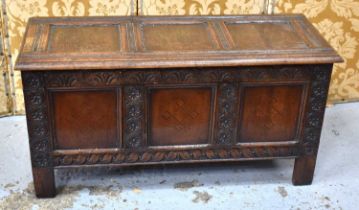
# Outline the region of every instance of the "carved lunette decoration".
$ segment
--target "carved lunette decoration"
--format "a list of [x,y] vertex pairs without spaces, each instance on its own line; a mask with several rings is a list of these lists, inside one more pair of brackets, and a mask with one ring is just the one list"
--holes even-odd
[[207,68],[187,70],[184,69],[180,70],[165,69],[161,70],[143,70],[145,71],[136,70],[98,71],[94,70],[90,71],[61,71],[46,73],[46,85],[50,88],[55,88],[59,87],[63,88],[70,87],[107,87],[123,85],[163,84],[189,84],[212,83],[224,82],[229,83],[247,81],[273,81],[284,80],[288,81],[297,80],[308,80],[311,78],[305,73],[311,71],[310,67],[298,66],[280,66],[278,67],[268,66],[266,67],[241,67],[221,69]]

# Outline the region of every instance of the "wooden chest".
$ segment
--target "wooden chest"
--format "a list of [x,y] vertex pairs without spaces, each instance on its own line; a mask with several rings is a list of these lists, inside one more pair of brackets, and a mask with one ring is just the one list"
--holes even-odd
[[331,72],[333,63],[343,61],[302,15],[279,16],[123,17],[51,18],[34,18],[30,19],[16,66],[22,74],[34,181],[37,197],[50,197],[56,194],[53,169],[58,168],[76,166],[122,165],[249,160],[283,158],[296,158],[292,182],[296,185],[304,185],[312,182]]

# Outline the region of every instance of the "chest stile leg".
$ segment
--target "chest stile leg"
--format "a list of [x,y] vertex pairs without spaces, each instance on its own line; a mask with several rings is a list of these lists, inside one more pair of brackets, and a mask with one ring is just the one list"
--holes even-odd
[[30,147],[32,167],[35,192],[37,197],[41,198],[54,197],[56,194],[54,171],[51,156],[51,142],[49,126],[48,103],[46,96],[45,88],[43,78],[43,73],[37,72],[23,72],[22,76],[24,91],[25,103]]
[[304,125],[304,133],[302,143],[302,156],[295,159],[294,171],[293,172],[292,181],[293,185],[310,185],[313,179],[321,133],[327,97],[332,69],[332,65],[320,65],[322,66],[317,66],[312,69],[312,78],[310,91],[308,100],[307,105],[307,110]]

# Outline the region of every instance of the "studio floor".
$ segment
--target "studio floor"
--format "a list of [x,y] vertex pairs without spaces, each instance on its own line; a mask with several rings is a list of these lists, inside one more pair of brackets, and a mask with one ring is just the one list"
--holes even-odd
[[315,209],[333,209],[354,210],[359,208],[359,165],[358,161],[359,141],[359,103],[347,103],[327,108],[314,180],[311,186],[292,186],[291,179],[294,161],[290,159],[256,162],[242,162],[227,164],[220,163],[199,165],[179,165],[113,168],[65,169],[56,171],[57,197],[52,199],[38,199],[34,196],[25,117],[21,116],[0,118],[0,210],[35,209],[130,209],[179,210],[202,209],[236,210],[243,209],[267,210],[280,209],[304,210]]

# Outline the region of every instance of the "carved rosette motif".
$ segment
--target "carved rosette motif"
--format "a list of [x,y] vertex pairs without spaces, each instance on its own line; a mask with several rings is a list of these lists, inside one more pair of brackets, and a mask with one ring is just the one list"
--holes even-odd
[[113,164],[119,164],[138,163],[165,162],[180,161],[184,162],[189,161],[212,160],[229,160],[252,159],[257,159],[281,157],[295,157],[301,154],[299,146],[280,146],[266,147],[261,147],[218,148],[193,149],[172,151],[166,150],[155,150],[133,151],[126,151],[90,154],[75,154],[71,155],[57,154],[54,155],[54,163],[56,166],[77,165]]
[[26,72],[22,72],[22,78],[23,82],[26,112],[28,127],[29,138],[31,154],[32,166],[35,167],[48,167],[52,166],[50,155],[50,143],[49,123],[47,109],[48,111],[44,86],[43,75],[42,73]]
[[218,124],[216,142],[217,144],[228,145],[235,143],[235,133],[237,125],[236,124],[236,119],[239,117],[234,113],[237,113],[236,109],[238,105],[238,85],[235,83],[224,83],[219,86],[218,108],[217,117],[217,126]]
[[330,65],[324,65],[320,66],[316,66],[312,67],[311,71],[312,79],[309,94],[307,113],[305,118],[304,129],[303,143],[305,151],[304,150],[305,154],[310,155],[315,155],[317,152],[320,140],[321,131],[327,98],[327,94],[329,86],[332,66]]
[[145,121],[144,114],[144,88],[139,86],[126,86],[124,89],[124,105],[125,109],[124,118],[124,140],[126,148],[137,148],[141,146],[143,141],[144,131],[144,119]]

